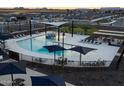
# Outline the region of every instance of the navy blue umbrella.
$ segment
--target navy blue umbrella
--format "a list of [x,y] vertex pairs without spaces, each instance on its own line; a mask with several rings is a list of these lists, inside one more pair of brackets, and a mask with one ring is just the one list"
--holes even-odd
[[54,63],[55,61],[55,55],[56,51],[62,51],[67,50],[65,48],[60,46],[61,45],[51,45],[49,46],[44,46],[44,48],[45,48],[50,52],[54,52]]
[[58,76],[53,75],[49,76],[31,76],[32,84],[32,86],[65,86],[65,82],[62,76]]
[[44,46],[44,48],[48,49],[49,52],[53,52],[58,51],[66,50],[66,49],[58,45],[52,45],[48,46]]
[[2,41],[4,48],[5,46],[5,42],[4,41],[11,38],[12,38],[12,35],[8,34],[4,34],[0,33],[0,40],[2,40],[3,42]]
[[10,38],[9,36],[0,36],[0,40],[4,41]]
[[[11,74],[11,78],[13,83],[13,81],[13,74],[26,74],[26,63],[24,62],[10,62],[8,63],[0,63],[0,75]],[[14,84],[12,83],[12,85]]]
[[81,63],[81,54],[85,55],[89,52],[97,49],[91,48],[80,46],[75,46],[75,47],[68,49],[74,51],[81,53],[80,54],[80,65]]
[[13,36],[9,34],[1,33],[0,34],[0,40],[4,40],[3,41],[8,39],[13,38]]

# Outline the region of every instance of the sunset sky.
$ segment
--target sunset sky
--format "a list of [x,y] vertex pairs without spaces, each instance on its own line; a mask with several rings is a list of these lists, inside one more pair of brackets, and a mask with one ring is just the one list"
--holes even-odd
[[91,7],[89,8],[105,7],[124,7],[124,0],[0,0],[0,7],[32,7],[30,8],[43,7],[54,8],[58,7],[57,8],[61,7],[65,7],[67,8],[71,7],[80,8],[87,8]]

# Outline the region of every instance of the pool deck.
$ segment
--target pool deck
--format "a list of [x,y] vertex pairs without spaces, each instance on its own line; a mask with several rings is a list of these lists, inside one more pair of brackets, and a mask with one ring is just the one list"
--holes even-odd
[[[35,67],[34,69],[26,68],[26,74],[13,74],[13,78],[15,79],[20,78],[26,80],[24,82],[25,86],[31,86],[32,84],[30,76],[49,76],[46,74],[42,73],[35,70]],[[0,83],[6,85],[7,86],[11,86],[11,75],[9,74],[7,75],[1,75],[0,78]],[[12,62],[16,62],[16,60],[10,59],[6,60],[0,62],[2,63],[7,63]],[[69,83],[65,81],[66,86],[74,86],[74,85]]]
[[[75,35],[75,33],[73,37],[71,37],[71,34],[67,34],[66,32],[65,37],[64,39],[65,43],[72,45],[77,45],[86,47],[93,48],[97,49],[97,50],[89,52],[88,54],[84,55],[82,55],[82,61],[98,61],[100,58],[100,60],[104,60],[108,61],[107,65],[108,67],[116,54],[119,48],[119,47],[112,46],[106,45],[108,44],[103,43],[99,45],[95,44],[92,44],[80,42],[82,40],[88,37],[89,36],[83,35]],[[26,37],[15,39],[11,39],[6,41],[6,48],[13,51],[29,56],[32,56],[38,58],[42,58],[40,57],[45,58],[52,59],[55,57],[50,55],[45,54],[41,54],[29,51],[20,47],[21,46],[18,46],[16,42],[22,40],[31,38],[29,37],[31,36],[26,36]],[[68,53],[69,56],[68,57],[69,60],[78,61],[79,61],[79,58],[80,54],[76,52],[72,53],[72,51]],[[36,34],[31,37],[34,37],[41,36],[45,34],[46,33],[39,33],[41,34]],[[60,40],[59,42],[62,43],[62,37],[61,35]],[[73,56],[75,57],[72,57],[73,55],[70,54],[75,54],[77,54]],[[48,64],[50,63],[51,65],[51,62],[48,62]],[[66,48],[68,48],[67,46]],[[46,63],[47,65],[47,62]]]
[[[27,74],[13,74],[14,79],[20,78],[26,80],[24,82],[25,86],[31,86],[32,84],[30,76],[48,76],[46,74],[35,71],[28,68],[26,68],[26,70]],[[11,75],[1,75],[0,78],[0,83],[6,85],[7,86],[11,86]],[[67,82],[65,82],[66,86],[76,86]]]

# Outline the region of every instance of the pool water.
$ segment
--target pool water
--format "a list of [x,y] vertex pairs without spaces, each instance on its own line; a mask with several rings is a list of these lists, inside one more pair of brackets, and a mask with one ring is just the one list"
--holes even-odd
[[[51,53],[45,48],[42,46],[54,45],[58,45],[58,43],[55,43],[55,40],[46,39],[45,36],[41,36],[33,38],[23,40],[17,41],[17,43],[20,47],[30,51],[42,54],[52,55],[55,53]],[[58,56],[62,56],[63,52],[63,51],[57,51],[56,54]],[[68,50],[69,51],[64,51],[64,56],[65,55],[69,55],[67,54],[71,52]],[[69,45],[64,45],[65,48],[71,48],[71,46]],[[61,43],[60,45],[62,45]]]

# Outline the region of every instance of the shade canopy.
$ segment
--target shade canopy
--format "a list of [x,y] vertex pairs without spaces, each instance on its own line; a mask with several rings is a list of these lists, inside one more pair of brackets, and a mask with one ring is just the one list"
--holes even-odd
[[8,39],[13,38],[13,36],[9,34],[0,33],[0,40],[4,40],[3,41]]
[[63,25],[69,22],[42,22],[42,23],[54,26],[58,27]]
[[64,80],[62,76],[58,76],[52,75],[50,76],[31,76],[32,84],[32,86],[65,86],[65,84]]
[[44,46],[44,48],[48,49],[49,52],[53,52],[66,50],[66,49],[58,45],[51,45],[49,46]]
[[91,48],[80,46],[75,46],[75,47],[68,49],[70,50],[78,52],[85,55],[86,54],[91,51],[95,50],[97,49]]
[[26,74],[26,63],[24,62],[10,62],[8,63],[0,63],[0,75],[11,74]]

